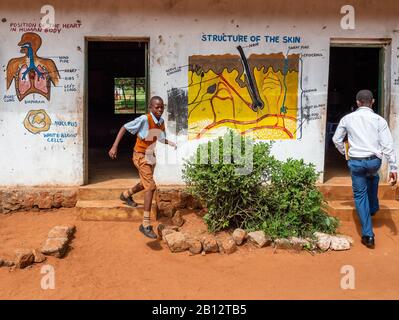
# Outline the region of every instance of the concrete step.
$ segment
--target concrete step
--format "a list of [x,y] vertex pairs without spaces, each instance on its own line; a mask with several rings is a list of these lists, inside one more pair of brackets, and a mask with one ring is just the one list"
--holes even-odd
[[[144,208],[142,204],[136,207],[132,207],[125,205],[122,201],[118,200],[78,200],[76,207],[78,209],[79,215],[80,220],[89,221],[141,221],[144,213]],[[150,218],[154,222],[157,218],[157,210],[156,205],[154,202],[152,205]]]
[[[319,190],[323,193],[324,199],[327,201],[342,200],[353,200],[353,195],[352,188],[351,184],[319,184],[318,186]],[[399,191],[396,185],[392,187],[388,184],[384,183],[380,183],[379,187],[378,194],[380,200],[399,200]]]
[[[333,201],[327,201],[328,205],[327,207],[328,213],[332,216],[338,217],[340,220],[347,221],[354,221],[358,219],[358,217],[356,212],[355,205],[353,200],[335,200]],[[377,213],[372,219],[386,219],[395,221],[399,222],[399,201],[395,200],[380,200],[380,209]]]
[[[93,188],[83,187],[79,188],[78,193],[78,200],[84,201],[107,200],[119,200],[121,193],[127,189],[126,187],[111,186],[113,187],[99,187]],[[140,204],[144,204],[144,190],[133,195],[134,201]],[[154,200],[156,196],[154,192]]]

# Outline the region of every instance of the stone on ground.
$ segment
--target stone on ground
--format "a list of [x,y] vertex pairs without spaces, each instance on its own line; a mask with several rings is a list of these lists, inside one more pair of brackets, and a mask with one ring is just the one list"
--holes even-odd
[[232,238],[226,238],[228,239],[223,239],[218,241],[219,252],[224,253],[230,254],[236,251],[237,249],[236,243],[234,239]]
[[71,239],[76,230],[76,227],[73,225],[69,226],[56,226],[51,229],[48,235],[48,238],[64,238]]
[[279,238],[274,240],[274,246],[278,249],[291,249],[292,246],[290,240],[286,238]]
[[266,236],[264,232],[262,231],[256,231],[248,233],[248,239],[258,247],[260,248],[269,245],[271,242],[271,238]]
[[11,267],[15,266],[15,265],[14,261],[9,260],[5,259],[3,261],[3,267]]
[[290,237],[289,240],[293,249],[298,251],[303,249],[304,247],[313,248],[312,244],[306,239],[297,237]]
[[349,240],[343,237],[341,237],[331,236],[331,242],[330,247],[331,249],[336,251],[349,250],[350,248],[350,244]]
[[32,250],[32,252],[34,256],[34,262],[37,263],[41,263],[45,261],[46,259],[46,257],[41,253],[39,249],[36,249]]
[[185,237],[181,232],[177,232],[173,231],[174,232],[165,235],[164,238],[171,252],[181,252],[187,250],[189,247],[186,241]]
[[207,252],[205,253],[218,252],[219,250],[219,249],[216,238],[214,236],[210,235],[205,235],[202,240],[203,251]]
[[317,247],[323,251],[325,251],[329,249],[331,244],[331,236],[327,234],[319,232],[315,232],[314,235],[316,237],[316,241]]
[[336,237],[344,238],[348,240],[351,245],[355,244],[354,243],[354,242],[353,238],[347,235],[337,234]]
[[173,225],[180,227],[184,224],[185,220],[182,217],[181,211],[177,210],[173,216],[172,221]]
[[232,235],[233,238],[236,244],[237,245],[241,245],[247,237],[247,232],[245,230],[238,228],[236,229],[235,229]]
[[42,254],[54,256],[58,258],[62,258],[65,254],[68,248],[68,244],[69,242],[68,238],[48,238],[45,243],[41,250]]
[[157,231],[160,238],[161,239],[167,234],[171,233],[175,231],[179,231],[179,227],[172,225],[166,225],[162,223],[160,223],[157,227]]
[[16,267],[22,269],[27,267],[34,263],[34,256],[32,250],[26,249],[19,249],[15,251],[15,263]]
[[202,245],[201,241],[200,241],[196,239],[188,239],[187,241],[187,245],[188,243],[190,253],[195,254],[200,254],[202,251]]

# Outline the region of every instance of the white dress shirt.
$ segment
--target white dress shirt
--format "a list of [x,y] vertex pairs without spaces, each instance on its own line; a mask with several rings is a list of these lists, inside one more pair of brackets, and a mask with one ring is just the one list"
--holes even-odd
[[362,106],[355,111],[345,116],[341,119],[333,137],[333,141],[338,150],[343,154],[345,154],[345,149],[343,140],[346,134],[348,134],[349,146],[349,157],[357,157],[362,158],[372,156],[374,155],[381,159],[384,154],[388,161],[390,168],[390,172],[396,172],[397,168],[395,155],[393,147],[393,140],[386,120],[374,112],[370,107]]

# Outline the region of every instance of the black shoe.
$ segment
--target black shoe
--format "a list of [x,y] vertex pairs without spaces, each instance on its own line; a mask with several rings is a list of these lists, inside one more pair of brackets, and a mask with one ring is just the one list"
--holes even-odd
[[130,196],[129,197],[125,197],[123,193],[123,191],[120,196],[120,199],[128,205],[128,206],[135,207],[137,206],[137,203],[132,200]]
[[369,248],[374,248],[375,244],[375,242],[374,237],[370,236],[362,236],[362,242],[361,240],[362,244],[363,244]]
[[157,238],[157,236],[153,230],[153,227],[150,225],[146,227],[145,227],[141,224],[139,228],[140,232],[141,232],[146,236],[150,238],[155,239]]

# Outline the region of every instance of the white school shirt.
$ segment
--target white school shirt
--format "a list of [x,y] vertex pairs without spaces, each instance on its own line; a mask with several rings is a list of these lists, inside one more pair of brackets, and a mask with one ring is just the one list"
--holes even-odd
[[[148,121],[147,114],[144,114],[137,118],[125,124],[124,123],[124,128],[132,134],[138,134],[138,135],[141,139],[145,139],[148,135],[149,125]],[[150,112],[151,115],[155,123],[159,126],[165,121],[162,117],[158,120],[152,112]],[[159,138],[158,136],[158,141],[164,143],[166,136],[165,132],[161,131]]]
[[393,140],[386,120],[374,112],[370,107],[362,106],[355,111],[345,116],[341,119],[333,137],[333,141],[338,150],[343,154],[345,154],[345,149],[343,140],[346,134],[348,134],[349,146],[349,157],[358,157],[360,158],[372,156],[374,155],[381,159],[384,154],[388,161],[390,168],[390,172],[396,172],[397,168],[396,159],[393,147]]

